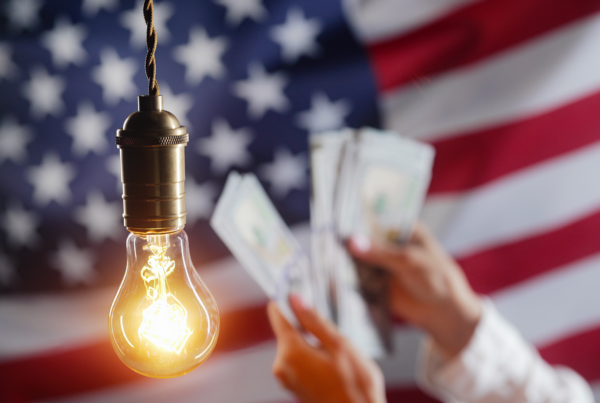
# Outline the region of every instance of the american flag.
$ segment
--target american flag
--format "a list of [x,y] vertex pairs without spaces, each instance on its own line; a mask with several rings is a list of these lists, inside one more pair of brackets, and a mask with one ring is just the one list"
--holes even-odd
[[[585,377],[600,397],[600,99],[600,0],[250,0],[156,1],[154,20],[158,36],[157,77],[167,110],[175,114],[191,135],[186,151],[187,226],[194,263],[219,303],[223,328],[215,354],[204,364],[186,376],[168,380],[148,379],[134,373],[119,362],[108,341],[107,314],[126,265],[118,155],[113,136],[136,106],[136,96],[147,93],[144,73],[145,31],[141,0],[9,0],[0,2],[0,400],[4,402],[174,402],[235,403],[295,401],[270,375],[276,345],[265,315],[266,298],[226,250],[206,223],[229,169],[256,172],[287,222],[307,246],[309,234],[307,132],[367,125],[386,128],[433,144],[437,152],[432,182],[422,216],[463,268],[476,291],[488,295],[549,363],[570,366]],[[403,324],[395,328],[396,355],[381,362],[387,378],[389,402],[434,401],[416,389],[414,376],[420,332]]]

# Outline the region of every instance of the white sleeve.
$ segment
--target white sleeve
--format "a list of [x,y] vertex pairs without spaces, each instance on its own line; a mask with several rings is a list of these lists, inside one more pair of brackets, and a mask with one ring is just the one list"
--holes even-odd
[[565,367],[552,367],[541,358],[534,347],[525,341],[516,329],[498,313],[491,302],[487,300],[483,302],[483,313],[475,332],[468,345],[457,357],[447,361],[431,339],[426,339],[422,345],[417,380],[421,388],[445,402],[452,403],[526,403],[540,402],[549,403],[593,403],[594,399],[589,386],[577,373]]

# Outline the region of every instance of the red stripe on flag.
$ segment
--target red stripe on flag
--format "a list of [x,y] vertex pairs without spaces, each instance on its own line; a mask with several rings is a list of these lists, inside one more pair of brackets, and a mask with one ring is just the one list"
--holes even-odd
[[3,381],[3,401],[7,403],[28,402],[36,400],[56,398],[82,393],[114,385],[141,380],[145,377],[134,372],[121,363],[113,351],[111,344],[107,341],[99,344],[67,350],[49,352],[43,355],[8,362],[0,363],[0,377]]
[[[395,388],[391,388],[386,391],[387,403],[439,403],[439,401],[428,395],[419,389],[415,387],[413,388],[399,389]],[[298,403],[302,403],[299,400]]]
[[533,118],[453,138],[433,142],[436,152],[431,183],[429,193],[453,192],[473,188],[512,172],[600,140],[600,116],[597,112],[600,108],[600,92],[561,108]]
[[581,333],[548,346],[540,349],[540,355],[549,363],[555,365],[563,365],[573,369],[585,378],[589,382],[594,382],[600,380],[600,327]]
[[555,28],[573,21],[600,10],[600,4],[595,0],[566,1],[562,0],[488,0],[469,5],[406,35],[369,46],[369,51],[379,88],[383,90],[393,89],[411,80],[415,80],[474,62]]
[[[0,394],[4,403],[16,403],[63,397],[87,392],[125,383],[142,380],[146,378],[127,368],[117,357],[109,341],[98,344],[66,350],[57,350],[34,356],[0,363],[0,378],[3,386]],[[221,319],[221,330],[215,354],[222,353],[251,346],[274,337],[268,322],[265,305],[225,314]]]
[[416,388],[398,389],[390,389],[386,391],[387,401],[389,403],[435,403],[440,401],[428,395],[419,389],[415,387]]
[[265,341],[274,338],[266,311],[266,305],[262,305],[228,313],[222,316],[221,321],[221,330],[216,350],[220,352],[230,351],[245,348]]
[[465,272],[473,288],[479,293],[487,294],[572,262],[593,254],[600,252],[600,243],[595,235],[600,227],[600,211],[565,226],[522,240],[507,244],[459,259],[459,263]]

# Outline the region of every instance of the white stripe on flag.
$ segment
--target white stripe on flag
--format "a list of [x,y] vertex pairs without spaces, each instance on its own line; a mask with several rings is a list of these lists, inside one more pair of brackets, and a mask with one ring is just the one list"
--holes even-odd
[[[47,350],[58,348],[70,349],[106,340],[107,334],[107,318],[111,304],[117,290],[117,286],[103,289],[83,291],[76,294],[9,297],[0,298],[0,361],[38,353]],[[204,267],[200,272],[202,279],[216,299],[221,314],[232,311],[266,304],[267,298],[264,293],[234,258],[226,258]],[[310,228],[308,224],[294,226],[294,233],[306,251],[310,235]]]
[[474,190],[455,195],[432,196],[425,203],[422,216],[424,220],[438,236],[449,252],[455,256],[463,256],[510,241],[515,241],[559,227],[600,209],[600,189],[598,178],[600,170],[600,143],[595,143],[590,146],[557,157],[532,166],[489,183]]
[[600,402],[600,383],[594,383],[590,386],[592,386],[592,391],[594,396],[594,400],[597,402]]
[[360,40],[367,43],[371,43],[397,36],[426,24],[449,13],[455,9],[480,0],[448,0],[444,1],[434,0],[372,0],[368,1],[356,0],[343,0],[343,5],[347,18],[350,22],[351,26]]
[[407,387],[415,384],[415,372],[417,367],[419,352],[419,346],[424,336],[423,332],[415,328],[407,326],[403,326],[394,328],[393,340],[394,344],[394,351],[390,356],[378,361],[384,373],[387,386],[396,387]]
[[294,402],[294,398],[280,386],[272,375],[270,369],[274,360],[276,348],[275,343],[271,341],[252,348],[214,357],[192,372],[184,376],[168,379],[150,379],[83,395],[47,401],[45,403],[99,403],[103,402],[120,403],[140,402],[149,403],[182,403],[186,402],[223,403]]
[[475,64],[430,78],[431,83],[418,88],[410,84],[382,95],[381,106],[386,128],[395,130],[405,135],[428,140],[460,135],[468,131],[521,119],[551,110],[598,91],[600,87],[600,54],[597,50],[600,36],[600,16],[595,14],[527,42]]
[[[107,320],[110,307],[116,291],[116,286],[93,291],[87,291],[69,295],[58,295],[7,297],[0,299],[0,361],[56,348],[71,348],[106,340],[107,334]],[[224,259],[213,267],[202,272],[202,278],[215,297],[221,314],[231,311],[266,304],[267,298],[263,292],[234,259]]]
[[116,289],[112,288],[64,295],[5,297],[0,300],[0,360],[29,355],[56,348],[70,349],[102,340],[106,340],[108,314]]
[[536,345],[543,346],[558,340],[598,326],[600,322],[600,295],[598,291],[600,282],[600,253],[561,268],[538,276],[496,293],[492,297],[499,311],[513,324],[518,328],[526,339]]

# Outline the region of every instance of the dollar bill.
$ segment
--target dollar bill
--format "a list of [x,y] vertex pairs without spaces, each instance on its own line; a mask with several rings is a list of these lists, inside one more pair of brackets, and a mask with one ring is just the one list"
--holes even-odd
[[233,171],[228,178],[223,193],[218,202],[211,220],[211,226],[238,260],[271,299],[275,300],[286,317],[291,323],[297,323],[288,303],[288,296],[292,293],[298,293],[308,305],[314,305],[313,287],[310,281],[309,264],[308,257],[274,207],[256,178],[253,174],[239,175]]
[[313,250],[313,261],[322,266],[321,270],[329,272],[329,291],[335,320],[341,332],[369,356],[377,357],[392,350],[391,331],[392,324],[388,301],[389,287],[389,274],[380,268],[370,267],[352,260],[346,249],[345,241],[353,234],[360,234],[380,242],[406,242],[416,221],[429,183],[433,154],[431,146],[405,138],[391,132],[384,132],[372,129],[363,129],[311,136],[311,158],[313,194],[311,208],[311,222],[319,239]]
[[335,226],[334,206],[336,193],[335,188],[340,166],[340,158],[346,142],[353,135],[351,130],[319,134],[310,136],[311,178],[311,248],[312,265],[320,286],[324,291],[327,315],[337,323],[339,300],[337,287],[339,283],[340,269],[337,263],[338,259],[337,255],[339,247]]
[[418,217],[429,184],[434,154],[434,149],[430,145],[387,132],[379,132],[372,129],[363,129],[357,133],[352,145],[344,155],[337,210],[337,230],[343,238],[355,234],[362,234],[381,241],[405,242],[410,235],[412,228]]
[[339,131],[310,136],[311,154],[311,180],[312,184],[311,211],[311,223],[313,231],[312,263],[325,275],[330,311],[339,329],[352,343],[369,356],[380,357],[384,351],[376,326],[371,317],[368,307],[361,294],[354,264],[345,247],[344,241],[336,230],[336,205],[338,204],[340,179],[345,173],[342,169],[344,155],[348,156],[353,143],[354,130]]

